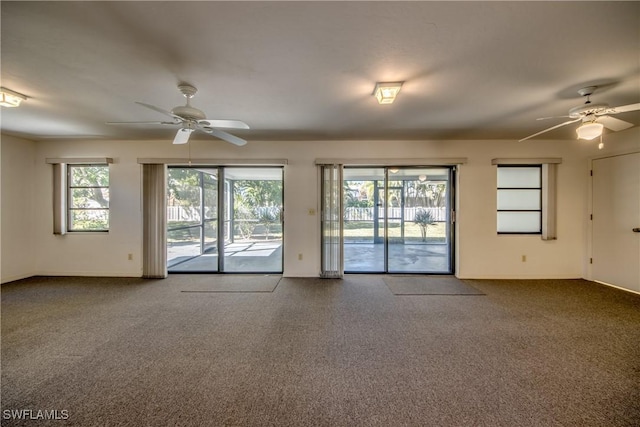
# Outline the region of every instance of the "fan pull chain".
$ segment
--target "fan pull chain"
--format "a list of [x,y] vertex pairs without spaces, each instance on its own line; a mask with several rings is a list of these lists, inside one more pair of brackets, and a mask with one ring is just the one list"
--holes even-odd
[[600,142],[598,146],[598,149],[603,149],[604,145],[603,140],[603,136],[601,133],[600,138]]
[[189,142],[187,143],[188,147],[188,164],[190,168],[192,166],[191,157],[191,142]]

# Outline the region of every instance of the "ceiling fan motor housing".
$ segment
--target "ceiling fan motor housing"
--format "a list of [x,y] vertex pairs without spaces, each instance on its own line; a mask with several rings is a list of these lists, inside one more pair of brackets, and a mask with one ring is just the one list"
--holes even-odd
[[587,104],[572,108],[569,112],[569,117],[574,118],[578,118],[593,114],[597,115],[605,113],[610,106],[607,104]]
[[183,118],[187,120],[202,120],[206,118],[204,112],[196,108],[186,105],[188,106],[178,106],[172,109],[171,113],[175,115]]

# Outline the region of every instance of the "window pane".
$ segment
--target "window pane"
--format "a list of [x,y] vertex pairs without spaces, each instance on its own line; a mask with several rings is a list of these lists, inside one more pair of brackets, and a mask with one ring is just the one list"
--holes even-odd
[[70,218],[69,219],[69,229],[76,231],[98,231],[107,230],[109,226],[109,211],[106,209],[93,209],[89,210],[79,209],[73,209],[69,211]]
[[74,188],[70,190],[70,198],[69,203],[71,208],[109,208],[109,188],[104,188]]
[[497,217],[497,229],[498,233],[506,233],[510,232],[519,233],[539,233],[541,230],[541,212],[498,212]]
[[541,190],[498,190],[497,195],[497,210],[541,210]]
[[70,176],[69,183],[70,187],[84,186],[95,187],[107,187],[109,184],[109,168],[105,165],[99,165],[95,166],[69,166],[69,172]]
[[497,167],[498,176],[497,183],[498,188],[540,188],[541,184],[540,167]]
[[68,216],[68,231],[106,231],[109,227],[109,165],[68,165],[68,198],[67,202]]

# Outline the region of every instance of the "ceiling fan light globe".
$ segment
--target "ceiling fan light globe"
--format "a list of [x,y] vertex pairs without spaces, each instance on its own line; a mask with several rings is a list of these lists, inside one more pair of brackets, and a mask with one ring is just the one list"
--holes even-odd
[[575,130],[578,136],[578,139],[591,140],[595,139],[601,135],[604,127],[601,123],[593,122],[588,122],[590,123],[585,123],[580,126]]

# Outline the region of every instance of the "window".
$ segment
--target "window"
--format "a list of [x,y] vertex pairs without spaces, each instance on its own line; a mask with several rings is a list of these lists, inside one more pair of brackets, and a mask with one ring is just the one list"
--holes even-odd
[[497,169],[497,233],[502,234],[542,234],[542,165],[499,165]]
[[109,227],[109,166],[105,164],[79,165],[74,164],[67,167],[67,179],[68,187],[67,200],[67,221],[68,231],[108,231]]

